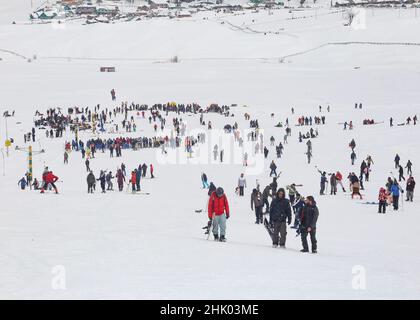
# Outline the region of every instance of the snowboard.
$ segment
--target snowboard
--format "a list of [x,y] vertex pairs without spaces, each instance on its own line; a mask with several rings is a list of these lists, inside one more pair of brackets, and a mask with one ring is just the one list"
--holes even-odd
[[271,239],[273,240],[274,231],[272,226],[269,223],[267,219],[268,218],[264,218],[263,223],[264,223],[264,227],[265,227]]
[[379,203],[377,202],[372,202],[366,201],[368,202],[357,202],[360,204],[375,205],[379,205]]

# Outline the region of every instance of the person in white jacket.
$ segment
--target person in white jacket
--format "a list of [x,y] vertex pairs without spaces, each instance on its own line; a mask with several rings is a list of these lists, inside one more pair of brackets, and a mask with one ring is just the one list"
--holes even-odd
[[238,179],[239,196],[244,196],[244,188],[246,188],[247,187],[246,180],[243,173],[241,173],[241,175]]

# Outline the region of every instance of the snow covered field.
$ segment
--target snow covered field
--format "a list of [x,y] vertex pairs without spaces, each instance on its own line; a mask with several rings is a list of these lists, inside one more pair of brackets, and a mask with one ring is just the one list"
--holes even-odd
[[[42,136],[33,146],[35,150],[45,149],[47,153],[34,156],[34,175],[39,178],[45,164],[60,177],[59,195],[18,190],[17,182],[26,171],[26,153],[11,149],[5,160],[5,175],[0,176],[1,209],[0,214],[0,298],[51,299],[103,298],[186,299],[420,299],[420,258],[418,254],[420,225],[419,202],[415,194],[414,203],[404,203],[404,210],[378,215],[376,206],[362,204],[339,191],[337,196],[319,196],[319,175],[313,165],[327,171],[358,172],[361,160],[370,154],[374,161],[370,182],[365,182],[365,200],[376,201],[379,187],[384,185],[393,167],[393,158],[397,152],[403,165],[409,159],[414,163],[413,172],[416,179],[420,160],[419,126],[388,127],[388,119],[392,116],[397,124],[419,113],[420,44],[420,17],[416,18],[414,9],[369,9],[366,13],[366,28],[358,30],[343,26],[343,16],[327,6],[293,13],[311,18],[288,20],[291,14],[286,10],[232,16],[208,14],[182,20],[157,19],[128,23],[83,26],[75,22],[58,25],[11,25],[11,21],[24,21],[30,9],[25,1],[0,2],[0,111],[15,110],[16,116],[8,119],[8,132],[18,146],[23,146],[23,134],[30,131],[35,110],[43,112],[49,107],[100,106],[112,108],[124,101],[149,104],[165,102],[239,104],[232,111],[236,117],[205,116],[217,129],[237,121],[241,130],[250,127],[242,115],[247,112],[260,122],[267,143],[271,135],[281,142],[285,130],[273,126],[289,117],[292,133],[283,157],[276,162],[282,174],[279,180],[280,187],[294,182],[304,184],[299,190],[303,195],[314,195],[320,211],[318,230],[319,254],[300,254],[301,242],[289,228],[287,250],[273,249],[265,227],[254,224],[255,219],[248,197],[258,178],[263,187],[270,182],[268,165],[276,154],[272,146],[262,174],[247,177],[248,186],[244,199],[234,194],[238,176],[245,170],[241,165],[207,165],[159,164],[155,150],[125,151],[121,160],[101,153],[90,164],[97,175],[101,169],[115,170],[123,160],[129,171],[140,163],[154,163],[156,180],[143,180],[143,188],[150,196],[115,192],[86,194],[86,169],[79,153],[72,152],[67,167],[62,162],[65,138],[49,140]],[[201,229],[207,222],[206,214],[193,211],[205,208],[207,193],[201,189],[200,176],[203,170],[217,186],[223,186],[230,202],[232,217],[228,220],[227,243],[206,241]],[[320,137],[313,140],[313,164],[306,164],[306,146],[297,139],[300,128],[294,126],[299,116],[319,115],[318,105],[323,105],[328,125],[318,127]],[[352,286],[354,266],[362,266],[366,273],[366,289],[357,291]],[[51,285],[58,265],[65,268],[66,290],[55,290]],[[348,144],[352,138],[356,139],[358,160],[352,168]],[[137,119],[140,134],[154,135],[147,120]],[[386,44],[330,44],[304,54],[287,57],[325,44],[345,42],[373,42]],[[199,127],[199,117],[185,116],[189,131]],[[352,120],[355,125],[354,131],[344,131],[339,123]],[[99,66],[116,66],[117,73],[99,73]],[[4,145],[5,123],[3,117],[0,124],[0,144]],[[384,124],[362,126],[365,117]],[[117,103],[111,103],[109,92],[114,87],[117,93]],[[27,58],[38,57],[31,62],[2,50],[11,50]],[[265,34],[243,31],[246,26],[258,31],[279,32]],[[363,102],[363,110],[354,110],[354,102]],[[181,63],[167,62],[177,54]],[[385,43],[409,43],[413,45],[389,45]]]

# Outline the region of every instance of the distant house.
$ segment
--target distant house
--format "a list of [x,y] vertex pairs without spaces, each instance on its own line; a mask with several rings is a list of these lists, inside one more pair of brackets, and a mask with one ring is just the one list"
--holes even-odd
[[92,6],[80,6],[76,8],[76,14],[81,15],[90,15],[98,13],[96,7]]

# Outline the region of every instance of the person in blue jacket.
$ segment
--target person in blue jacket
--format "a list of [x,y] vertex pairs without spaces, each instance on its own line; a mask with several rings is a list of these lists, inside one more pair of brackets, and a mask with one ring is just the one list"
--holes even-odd
[[21,190],[25,190],[25,189],[28,184],[24,176],[23,178],[18,181],[18,185],[20,186]]
[[400,192],[403,193],[403,191],[397,182],[397,181],[395,178],[394,180],[390,190],[393,200],[393,207],[394,211],[396,211],[398,210],[398,206],[400,194]]

